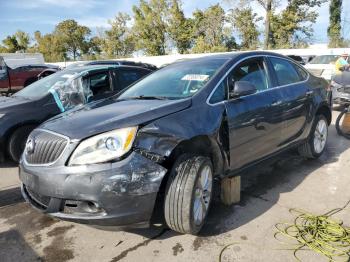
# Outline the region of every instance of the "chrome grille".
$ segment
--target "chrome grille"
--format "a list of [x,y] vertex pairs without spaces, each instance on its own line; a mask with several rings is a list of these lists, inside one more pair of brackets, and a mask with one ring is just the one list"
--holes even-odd
[[38,129],[40,130],[34,130],[30,135],[27,142],[25,150],[25,159],[28,164],[38,165],[51,164],[58,160],[58,159],[63,152],[66,147],[68,143],[68,139],[60,135],[47,131]]

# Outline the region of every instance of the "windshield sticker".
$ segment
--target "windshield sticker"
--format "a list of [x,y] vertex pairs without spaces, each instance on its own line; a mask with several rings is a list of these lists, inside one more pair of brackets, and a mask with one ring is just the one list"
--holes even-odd
[[200,82],[207,81],[209,79],[209,75],[193,74],[188,74],[184,76],[181,80],[190,81],[202,81]]
[[75,76],[71,74],[70,74],[65,74],[60,77],[65,78],[71,78]]

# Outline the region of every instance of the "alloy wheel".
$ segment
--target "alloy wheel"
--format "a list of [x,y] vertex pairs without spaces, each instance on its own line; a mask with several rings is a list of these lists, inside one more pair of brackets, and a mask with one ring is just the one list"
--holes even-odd
[[196,183],[194,196],[193,215],[194,221],[196,225],[200,225],[203,221],[206,216],[209,206],[211,200],[212,182],[212,171],[210,166],[204,166],[201,171]]
[[326,121],[324,119],[320,119],[317,124],[315,129],[314,140],[314,149],[317,154],[320,154],[324,149],[326,144],[328,132],[327,125]]

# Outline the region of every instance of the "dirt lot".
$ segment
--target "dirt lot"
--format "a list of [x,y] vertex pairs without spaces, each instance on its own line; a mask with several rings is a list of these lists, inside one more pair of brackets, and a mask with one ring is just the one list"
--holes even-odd
[[[104,231],[81,225],[54,220],[37,212],[24,202],[20,194],[17,167],[7,164],[0,166],[0,261],[128,261],[217,261],[222,248],[229,243],[238,242],[224,252],[223,261],[295,261],[292,250],[280,250],[284,247],[274,239],[274,226],[277,222],[292,221],[293,216],[287,211],[291,208],[300,208],[316,213],[323,213],[331,209],[343,206],[350,198],[350,152],[349,148],[350,142],[336,135],[334,124],[330,128],[330,136],[326,152],[321,159],[311,161],[302,159],[292,152],[280,158],[255,168],[254,171],[246,172],[242,178],[243,188],[241,204],[225,208],[217,199],[210,210],[209,219],[200,236],[181,235],[160,227],[148,229],[126,231]],[[298,253],[304,261],[327,261],[310,252],[305,251]],[[350,224],[350,211],[344,211],[337,216],[345,221],[345,224]]]

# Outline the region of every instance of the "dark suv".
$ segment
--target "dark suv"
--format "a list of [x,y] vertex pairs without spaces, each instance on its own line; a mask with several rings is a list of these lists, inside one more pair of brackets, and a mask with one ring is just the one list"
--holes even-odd
[[326,81],[311,75],[297,63],[287,57],[267,52],[247,52],[212,56],[178,62],[163,68],[131,86],[117,96],[56,117],[45,123],[30,134],[20,165],[20,178],[23,184],[22,191],[26,200],[39,210],[55,217],[75,222],[106,226],[148,224],[153,213],[156,201],[163,203],[165,221],[170,228],[181,233],[197,234],[204,223],[212,199],[213,179],[233,176],[243,169],[284,150],[297,147],[302,155],[309,158],[317,158],[324,152],[331,116]]
[[23,151],[27,137],[32,130],[40,124],[50,118],[58,114],[82,105],[100,100],[114,95],[134,82],[144,77],[153,71],[146,68],[131,66],[96,65],[94,66],[83,66],[75,68],[63,70],[36,82],[23,89],[11,97],[0,97],[0,159],[8,156],[17,163]]

